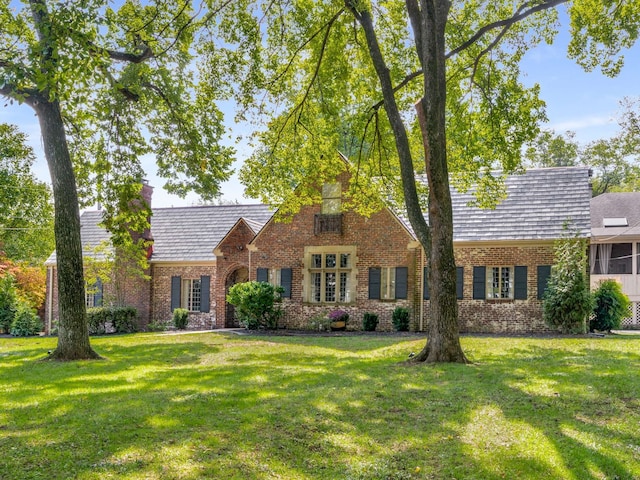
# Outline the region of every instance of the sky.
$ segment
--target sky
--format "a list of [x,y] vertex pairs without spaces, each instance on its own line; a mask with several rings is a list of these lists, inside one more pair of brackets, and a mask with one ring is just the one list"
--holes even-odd
[[[625,65],[618,77],[610,78],[603,75],[597,70],[587,73],[572,60],[568,59],[566,55],[568,36],[565,32],[560,34],[552,46],[544,44],[530,51],[522,62],[523,82],[527,85],[538,83],[541,88],[541,98],[546,102],[548,122],[542,127],[553,129],[559,134],[568,130],[576,132],[575,139],[581,143],[612,136],[617,132],[616,118],[621,111],[620,101],[625,97],[640,97],[640,45],[625,53]],[[27,135],[38,159],[33,172],[40,180],[50,183],[50,178],[43,152],[37,119],[29,106],[7,105],[3,107],[5,102],[0,105],[0,122],[16,124]],[[174,207],[198,204],[198,196],[192,194],[183,199],[177,196],[168,194],[162,187],[165,181],[155,175],[154,159],[148,156],[143,163],[149,182],[154,188],[153,207]],[[230,131],[227,142],[236,146],[237,160],[234,166],[237,171],[251,152],[246,140],[239,142],[232,140],[240,134],[246,135],[247,126],[233,124],[233,107],[224,108],[226,116],[225,121]],[[257,200],[244,197],[243,188],[235,175],[223,184],[221,190],[223,200],[257,204]]]

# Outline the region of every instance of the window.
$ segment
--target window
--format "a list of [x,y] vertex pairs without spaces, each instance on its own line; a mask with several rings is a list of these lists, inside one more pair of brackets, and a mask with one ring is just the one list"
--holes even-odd
[[200,311],[201,295],[201,283],[200,279],[182,279],[181,294],[181,308],[184,308],[190,311]]
[[511,267],[487,267],[487,293],[486,298],[491,299],[506,299],[513,298],[513,275]]
[[179,276],[173,276],[171,279],[171,312],[177,308],[184,308],[190,311],[210,312],[210,276],[202,276],[199,278],[183,278]]
[[256,277],[256,281],[270,283],[271,285],[283,287],[284,291],[282,294],[282,298],[291,298],[292,276],[292,269],[290,268],[277,269],[257,268]]
[[407,299],[408,281],[408,268],[403,266],[398,267],[371,267],[369,270],[369,299],[379,299],[386,300]]
[[321,213],[324,215],[333,215],[341,213],[341,183],[328,183],[323,185],[322,192],[322,206]]
[[311,303],[349,303],[354,300],[355,284],[354,278],[355,272],[353,266],[355,255],[355,247],[306,247],[305,252],[306,278],[306,299]]
[[89,284],[85,284],[85,304],[87,308],[91,308],[98,307],[102,306],[103,288],[101,280],[97,279],[95,283]]
[[528,300],[528,266],[523,266],[507,267],[503,266],[497,267],[492,266],[488,267],[480,266],[475,266],[473,269],[473,299],[503,299]]
[[603,243],[605,244],[592,245],[589,254],[595,258],[590,258],[590,269],[592,274],[632,274],[632,243],[623,243],[611,244]]

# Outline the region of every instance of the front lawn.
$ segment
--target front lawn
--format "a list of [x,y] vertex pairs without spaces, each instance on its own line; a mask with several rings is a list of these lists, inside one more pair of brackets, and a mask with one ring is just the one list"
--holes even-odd
[[231,334],[201,333],[180,335],[146,334],[92,338],[92,345],[107,360],[67,363],[38,362],[57,341],[50,338],[0,338],[0,479],[254,479],[293,478],[316,479],[640,479],[640,337],[579,338],[463,338],[463,347],[474,365],[405,366],[401,362],[424,345],[421,337],[368,336],[320,337],[235,336]]

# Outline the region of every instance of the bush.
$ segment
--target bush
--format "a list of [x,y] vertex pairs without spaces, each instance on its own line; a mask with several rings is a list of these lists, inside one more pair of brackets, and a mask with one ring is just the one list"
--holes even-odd
[[113,326],[116,333],[134,333],[138,331],[138,317],[137,310],[133,307],[128,306],[124,307],[117,307],[112,309]]
[[375,331],[376,328],[379,322],[377,314],[373,313],[365,312],[363,318],[363,327],[364,331]]
[[0,328],[4,334],[10,333],[12,323],[15,317],[18,302],[14,276],[8,274],[0,278]]
[[112,324],[112,319],[110,309],[106,307],[96,307],[92,308],[87,308],[87,314],[88,330],[90,335],[98,335],[105,334],[109,324]]
[[108,330],[111,325],[115,333],[133,333],[138,331],[138,325],[137,310],[133,307],[96,307],[87,309],[88,330],[90,335],[98,335],[105,334]]
[[188,321],[189,311],[183,308],[176,308],[173,312],[173,320],[174,326],[178,329],[182,330],[186,329],[188,325]]
[[630,303],[628,297],[623,293],[620,285],[617,281],[609,279],[600,282],[598,289],[593,294],[594,304],[593,317],[590,321],[589,326],[590,330],[609,331],[620,328],[621,320],[630,314],[628,308]]
[[392,317],[392,323],[396,331],[409,331],[410,316],[409,311],[406,307],[396,307],[393,312]]
[[319,314],[314,316],[309,319],[309,329],[316,331],[329,331],[331,322],[327,316],[323,314]]
[[548,325],[563,333],[586,333],[586,320],[592,309],[592,297],[589,291],[586,272],[587,261],[586,256],[586,240],[573,237],[566,237],[556,242],[554,248],[555,260],[548,283],[543,302],[543,318]]
[[235,284],[231,287],[227,296],[227,301],[231,304],[235,306],[235,312],[238,319],[245,328],[252,329],[264,328],[269,329],[273,329],[277,328],[277,323],[283,313],[280,306],[282,300],[281,296],[284,291],[283,287],[277,287],[265,282],[260,282],[253,281]]
[[44,329],[42,322],[33,309],[24,304],[20,304],[16,309],[14,318],[10,328],[11,335],[16,336],[29,336],[36,335]]
[[166,331],[168,326],[164,323],[159,321],[151,321],[147,326],[146,330],[149,332],[157,332]]

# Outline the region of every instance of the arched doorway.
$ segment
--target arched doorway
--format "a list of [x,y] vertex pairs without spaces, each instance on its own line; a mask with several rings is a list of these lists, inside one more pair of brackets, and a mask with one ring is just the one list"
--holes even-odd
[[239,267],[228,275],[225,282],[225,328],[235,328],[240,327],[240,323],[235,317],[235,310],[234,306],[226,302],[226,297],[229,292],[229,289],[234,285],[238,283],[243,283],[249,281],[249,272],[247,267]]

